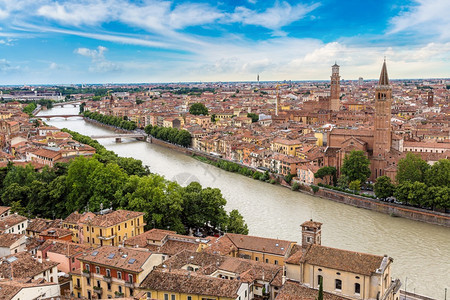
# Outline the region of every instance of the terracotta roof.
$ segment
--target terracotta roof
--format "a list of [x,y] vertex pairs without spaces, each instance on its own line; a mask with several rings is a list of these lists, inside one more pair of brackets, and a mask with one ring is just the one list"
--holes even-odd
[[226,280],[204,275],[201,275],[183,270],[170,271],[158,269],[151,272],[143,281],[140,286],[141,289],[145,289],[161,291],[165,291],[207,296],[218,297],[237,298],[237,293],[242,283],[242,282],[234,280]]
[[[59,263],[44,260],[40,262],[31,256],[31,253],[25,252],[21,252],[4,257],[3,260],[9,260],[13,270],[13,278],[31,278],[37,275],[58,265]],[[9,264],[3,262],[0,266],[0,276],[6,278],[10,277],[11,268]]]
[[167,235],[171,234],[175,234],[177,232],[165,230],[155,228],[150,230],[136,236],[132,237],[126,239],[125,244],[125,245],[132,246],[144,247],[149,243],[146,241],[162,241]]
[[112,268],[127,270],[133,272],[138,273],[142,271],[142,267],[145,262],[149,259],[152,253],[146,250],[142,249],[136,249],[124,247],[110,246],[102,246],[91,251],[86,254],[82,255],[78,258],[80,261],[108,266]]
[[284,256],[289,253],[291,244],[296,242],[291,241],[274,239],[252,236],[236,234],[231,233],[227,233],[226,235],[238,249],[242,249],[261,252],[270,253],[278,255]]
[[15,242],[24,237],[24,235],[22,234],[17,234],[7,233],[3,233],[5,234],[0,234],[0,247],[8,247],[8,248],[15,243]]
[[96,215],[93,218],[87,217],[84,223],[92,226],[107,227],[113,226],[121,223],[138,217],[145,214],[143,212],[139,212],[124,210],[118,210],[102,215]]
[[303,227],[303,226],[313,228],[320,228],[322,224],[322,223],[311,220],[307,221],[306,221],[300,225]]
[[[286,281],[275,299],[280,300],[313,300],[317,299],[318,291],[319,290],[307,287],[295,282],[290,281]],[[328,300],[336,300],[353,299],[351,298],[347,298],[323,291],[323,299]]]
[[0,221],[0,231],[4,231],[13,226],[27,220],[27,218],[17,214],[12,214],[2,218]]
[[57,238],[64,237],[70,235],[70,236],[72,235],[72,231],[68,229],[60,228],[50,228],[48,229],[43,231],[39,234],[42,236],[52,237]]
[[11,209],[11,207],[5,206],[0,206],[0,215]]
[[81,244],[74,243],[66,241],[50,239],[44,242],[39,248],[40,251],[47,250],[47,252],[49,252],[61,254],[70,257],[79,253],[84,252],[91,250],[89,246]]
[[312,244],[306,251],[300,262],[317,266],[321,266],[334,269],[355,273],[357,274],[370,275],[380,268],[384,257],[370,254],[356,252],[328,247]]
[[72,213],[65,219],[62,221],[65,223],[78,224],[76,223],[81,222],[88,217],[92,217],[91,218],[95,217],[95,214],[91,212],[85,212],[82,214],[78,213],[78,211],[76,211]]
[[57,227],[61,226],[61,219],[52,220],[39,218],[28,220],[27,231],[31,231],[37,233],[39,233],[49,228],[53,227]]
[[164,243],[161,247],[158,248],[157,252],[169,255],[170,256],[174,255],[184,250],[188,250],[195,251],[199,248],[198,243],[196,243],[181,241],[169,239],[168,241]]

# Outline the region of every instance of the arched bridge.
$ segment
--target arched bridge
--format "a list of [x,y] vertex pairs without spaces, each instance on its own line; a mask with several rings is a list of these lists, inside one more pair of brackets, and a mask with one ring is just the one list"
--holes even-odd
[[75,117],[79,117],[83,118],[83,115],[72,115],[74,114],[70,115],[69,114],[65,115],[46,115],[36,116],[39,118],[46,119],[48,120],[54,118],[66,118],[64,119]]
[[82,102],[86,102],[85,101],[81,101],[77,100],[78,101],[72,101],[56,103],[53,104],[53,107],[55,107],[59,106],[64,107],[64,105],[73,105],[75,108],[78,104],[79,106]]
[[95,135],[89,136],[93,139],[97,139],[114,138],[116,142],[121,142],[123,138],[135,138],[140,140],[144,140],[147,136],[145,134],[139,133],[132,133],[128,134],[122,133],[116,133],[118,134],[100,135]]

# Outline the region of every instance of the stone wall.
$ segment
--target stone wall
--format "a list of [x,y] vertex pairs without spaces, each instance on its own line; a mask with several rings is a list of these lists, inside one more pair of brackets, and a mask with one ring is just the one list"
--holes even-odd
[[361,208],[369,209],[375,211],[395,216],[402,217],[418,221],[450,227],[450,215],[446,214],[422,209],[411,207],[407,207],[391,203],[382,202],[377,200],[349,194],[320,187],[322,188],[314,195],[327,199]]

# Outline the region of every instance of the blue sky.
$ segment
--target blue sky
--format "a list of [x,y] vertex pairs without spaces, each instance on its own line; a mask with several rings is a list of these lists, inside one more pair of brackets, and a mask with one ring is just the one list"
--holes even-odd
[[221,1],[194,0],[190,1],[135,0],[83,0],[73,1],[51,0],[0,0],[0,84],[40,84],[168,82],[191,81],[251,81],[259,72],[261,80],[289,80],[328,79],[331,72],[330,67],[336,60],[340,66],[343,79],[378,78],[383,58],[387,57],[390,78],[437,78],[450,77],[450,0],[371,0],[273,1],[251,0]]

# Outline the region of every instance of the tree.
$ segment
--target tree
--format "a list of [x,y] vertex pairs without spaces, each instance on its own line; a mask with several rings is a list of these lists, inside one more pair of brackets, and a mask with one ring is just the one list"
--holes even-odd
[[214,122],[212,123],[216,122],[216,116],[217,115],[213,114],[211,116],[211,122]]
[[370,176],[371,172],[369,167],[370,163],[369,159],[365,156],[363,151],[352,150],[350,154],[345,156],[343,165],[341,169],[341,173],[347,176],[350,182],[357,180],[360,180],[361,183],[364,183],[367,179]]
[[240,214],[238,210],[234,209],[229,213],[227,225],[227,232],[228,232],[247,235],[249,231],[247,225],[244,220],[242,215]]
[[398,164],[397,174],[396,179],[399,184],[406,183],[404,182],[408,181],[412,183],[416,181],[425,182],[425,175],[430,166],[423,160],[418,155],[408,152],[405,158],[401,159]]
[[430,167],[426,172],[425,180],[428,186],[445,186],[450,187],[450,160],[448,159],[442,159],[437,162]]
[[395,187],[392,183],[390,178],[387,176],[383,175],[383,176],[378,177],[374,186],[374,191],[376,196],[381,199],[385,199],[392,196],[394,192],[395,188]]
[[360,191],[361,183],[361,181],[357,179],[358,180],[351,181],[349,184],[349,188],[355,192],[356,192]]
[[319,288],[317,300],[323,300],[323,278],[321,275],[319,278]]
[[252,123],[254,123],[258,121],[259,119],[259,115],[254,113],[249,113],[248,112],[247,117],[250,117],[252,119]]
[[332,166],[327,166],[320,168],[314,175],[315,178],[325,179],[323,177],[330,176],[332,180],[332,183],[331,180],[328,181],[330,185],[331,184],[336,185],[337,183],[337,175],[336,177],[337,172],[336,168]]
[[286,176],[285,175],[284,180],[289,184],[290,184],[293,178],[294,176],[295,178],[295,174],[290,174]]
[[189,110],[189,113],[193,115],[208,115],[208,110],[204,104],[200,103],[195,103],[193,104],[192,104]]

